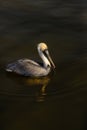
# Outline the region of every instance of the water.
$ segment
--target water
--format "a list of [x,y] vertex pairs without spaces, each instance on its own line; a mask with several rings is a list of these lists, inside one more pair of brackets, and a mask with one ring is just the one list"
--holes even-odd
[[[33,130],[37,129],[40,130],[51,130],[55,129],[62,130],[66,129],[69,130],[83,130],[87,129],[87,67],[87,55],[86,48],[87,50],[86,39],[86,11],[86,1],[70,1],[64,1],[40,0],[42,1],[26,0],[9,1],[2,0],[4,1],[0,1],[0,130]],[[55,63],[56,67],[55,72],[50,76],[38,79],[32,79],[19,76],[13,74],[9,74],[5,72],[5,66],[9,63],[24,57],[33,59],[40,60],[37,51],[36,47],[39,42],[47,42],[52,58]]]

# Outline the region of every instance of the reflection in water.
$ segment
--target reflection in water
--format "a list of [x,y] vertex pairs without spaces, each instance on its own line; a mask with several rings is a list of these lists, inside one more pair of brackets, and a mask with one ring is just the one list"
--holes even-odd
[[50,80],[50,77],[46,76],[47,77],[39,78],[28,78],[24,80],[25,84],[29,85],[30,86],[34,86],[41,85],[41,88],[39,92],[38,91],[36,95],[36,99],[38,102],[43,101],[44,101],[46,93],[46,88]]
[[[34,78],[28,77],[20,76],[16,74],[8,73],[6,73],[8,77],[21,86],[22,88],[19,88],[20,93],[21,91],[21,89],[23,89],[24,93],[23,95],[23,92],[18,95],[21,95],[28,96],[26,95],[30,96],[30,95],[35,98],[33,99],[36,100],[38,102],[44,101],[45,99],[46,94],[47,96],[46,89],[46,88],[51,79],[51,77],[49,76],[38,78]],[[34,89],[36,90],[32,93],[33,92],[28,93],[27,91],[31,90],[30,91],[33,91],[30,89],[33,87],[33,89]],[[29,88],[30,88],[29,90],[26,89]],[[26,94],[27,93],[29,94]]]

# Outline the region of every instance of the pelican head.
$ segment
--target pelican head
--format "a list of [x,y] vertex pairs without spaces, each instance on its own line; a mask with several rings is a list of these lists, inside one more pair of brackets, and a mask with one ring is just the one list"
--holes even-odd
[[39,43],[37,47],[39,54],[41,57],[44,63],[44,67],[47,68],[49,67],[52,68],[50,67],[55,68],[55,66],[51,58],[48,50],[48,45],[47,47],[46,43],[42,43],[44,42],[40,43]]

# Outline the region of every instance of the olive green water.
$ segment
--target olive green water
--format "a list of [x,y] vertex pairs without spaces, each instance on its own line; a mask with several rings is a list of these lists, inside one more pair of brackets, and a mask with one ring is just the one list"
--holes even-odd
[[[87,130],[87,55],[86,48],[87,50],[86,35],[86,5],[85,1],[77,3],[77,1],[73,2],[64,1],[40,0],[42,1],[28,0],[30,1],[25,0],[19,1],[10,0],[6,1],[0,1],[0,130],[65,130],[63,129],[72,130]],[[51,55],[56,67],[55,71],[49,76],[43,78],[33,79],[23,77],[11,74],[5,72],[5,66],[9,63],[21,58],[28,58],[33,59],[40,60],[36,47],[39,42],[46,42],[49,48],[50,55]]]

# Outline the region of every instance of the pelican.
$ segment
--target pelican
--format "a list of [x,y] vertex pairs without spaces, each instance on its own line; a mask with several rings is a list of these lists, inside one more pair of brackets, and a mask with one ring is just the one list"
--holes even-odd
[[47,47],[46,43],[40,43],[37,45],[37,49],[40,56],[43,62],[42,64],[29,59],[23,58],[24,59],[20,59],[15,62],[11,63],[7,65],[6,70],[8,72],[12,72],[16,73],[20,75],[34,77],[42,77],[48,75],[51,71],[52,67],[54,70],[55,66],[52,60],[48,51],[48,47]]

